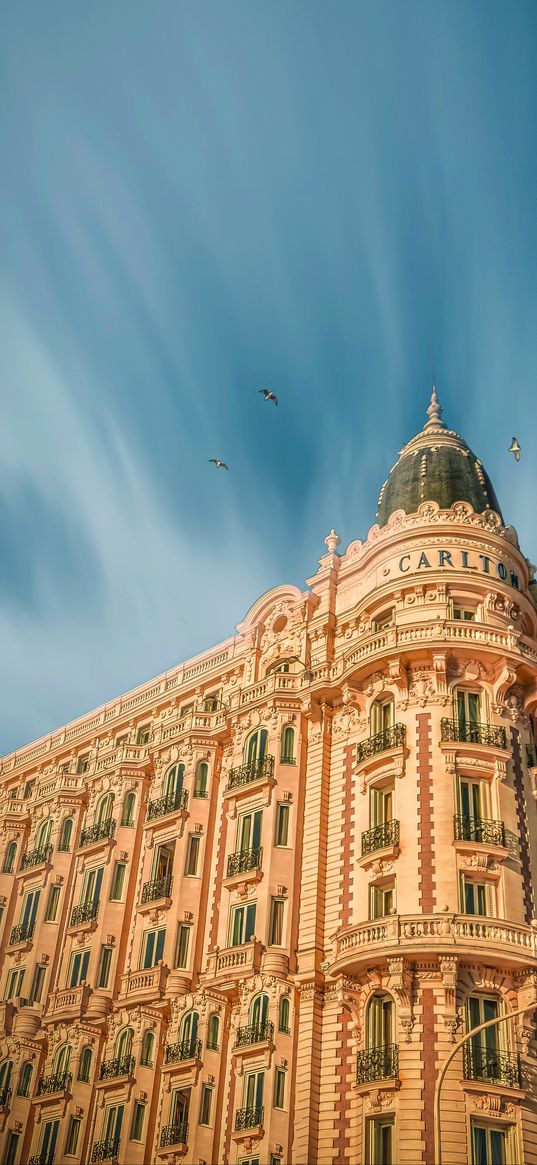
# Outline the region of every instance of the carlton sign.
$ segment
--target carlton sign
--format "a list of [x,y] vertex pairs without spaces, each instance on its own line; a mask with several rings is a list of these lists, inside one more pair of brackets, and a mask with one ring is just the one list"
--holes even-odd
[[402,555],[399,561],[398,568],[401,573],[414,573],[420,571],[443,569],[447,571],[452,570],[463,570],[471,572],[479,572],[496,577],[501,581],[509,584],[520,590],[519,578],[516,572],[504,564],[501,560],[497,560],[487,555],[466,550],[452,549],[431,548]]

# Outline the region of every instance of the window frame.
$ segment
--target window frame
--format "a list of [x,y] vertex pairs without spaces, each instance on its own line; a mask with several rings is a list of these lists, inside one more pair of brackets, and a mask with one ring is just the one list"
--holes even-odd
[[[235,947],[247,945],[255,934],[255,928],[257,916],[257,901],[235,904],[230,907],[228,937],[228,947]],[[236,928],[235,923],[235,919],[242,911],[244,918],[241,927],[242,938],[240,942],[233,942],[234,933]],[[245,938],[244,936],[250,928],[248,925],[248,911],[254,914],[249,926],[253,927],[251,937]]]
[[[43,918],[43,922],[57,923],[58,908],[61,895],[61,885],[57,883],[50,885],[49,893],[47,897],[47,901]],[[52,914],[52,907],[54,907],[54,910]]]
[[[214,1087],[203,1082],[202,1086],[199,1110],[199,1117],[198,1124],[204,1127],[211,1127],[211,1120],[213,1093]],[[208,1110],[206,1114],[204,1112],[204,1108],[207,1097],[208,1099]],[[206,1115],[206,1119],[202,1118]]]
[[[114,864],[110,888],[109,901],[116,902],[123,902],[123,893],[125,885],[125,877],[127,866],[127,862],[117,860]],[[120,869],[122,872],[120,881],[122,881],[117,892],[116,882],[118,879]]]
[[[192,923],[179,923],[178,927],[176,943],[175,959],[174,964],[176,969],[187,969],[189,960]],[[186,935],[185,945],[184,962],[179,961],[181,950],[183,935]]]
[[[89,947],[79,951],[72,951],[69,960],[66,989],[73,989],[81,985],[86,980],[86,976],[88,971],[91,952]],[[73,983],[74,969],[77,959],[81,960],[76,982]]]
[[[273,1102],[273,1108],[281,1111],[285,1109],[286,1087],[286,1073],[285,1069],[276,1065],[274,1077]],[[277,1102],[281,1100],[281,1104]]]
[[[278,848],[290,848],[289,842],[290,812],[290,803],[287,801],[277,801],[276,806],[275,821],[274,846]],[[279,840],[280,836],[280,818],[283,818],[285,822],[285,840]]]
[[[370,884],[369,889],[369,921],[374,921],[389,917],[394,909],[396,910],[396,882],[395,875],[381,884],[375,883]],[[377,913],[376,907],[377,895],[384,896],[391,892],[392,896],[391,904],[387,910],[385,901],[383,912]]]
[[[140,951],[140,963],[139,970],[148,970],[157,966],[159,962],[163,962],[164,949],[166,938],[166,927],[159,926],[145,930],[142,935],[142,941]],[[162,949],[159,957],[149,964],[145,962],[149,940],[151,936],[155,936],[154,940],[155,952],[158,951],[160,940],[160,934],[163,934],[162,945]]]
[[[143,1141],[144,1128],[145,1124],[145,1112],[147,1107],[147,1103],[135,1097],[133,1108],[133,1112],[129,1140],[134,1141],[139,1143]],[[136,1128],[137,1120],[141,1121],[139,1132]],[[137,1131],[138,1135],[134,1135]]]
[[[188,838],[185,857],[184,876],[190,878],[196,878],[200,876],[198,872],[200,861],[201,841],[202,835],[198,833],[189,833]],[[195,856],[194,869],[190,869],[192,862],[192,852]]]
[[[108,990],[110,986],[110,982],[113,959],[114,948],[110,943],[101,944],[101,948],[97,976],[96,989]],[[104,977],[107,981],[102,981]]]
[[[286,898],[277,895],[270,898],[268,946],[285,947],[286,910],[285,912]],[[276,938],[275,932],[279,932],[279,939]]]
[[[65,1143],[64,1152],[64,1156],[76,1156],[81,1124],[82,1123],[81,1118],[70,1114]],[[74,1144],[70,1145],[74,1137]]]

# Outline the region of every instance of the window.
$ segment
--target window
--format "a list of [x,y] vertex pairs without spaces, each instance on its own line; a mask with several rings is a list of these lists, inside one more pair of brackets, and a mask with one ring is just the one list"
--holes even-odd
[[44,1122],[39,1145],[39,1156],[40,1165],[52,1165],[54,1158],[56,1145],[59,1129],[59,1119]]
[[295,735],[294,728],[290,725],[286,725],[283,730],[281,744],[281,764],[295,764]]
[[[502,1075],[500,1053],[506,1050],[509,1033],[505,1024],[484,1029],[473,1036],[466,1045],[465,1060],[465,1076],[470,1079],[488,1081],[501,1081]],[[466,1026],[468,1031],[481,1024],[499,1017],[503,1011],[500,999],[496,996],[474,995],[467,998],[466,1005]]]
[[11,1081],[13,1070],[13,1060],[7,1059],[2,1062],[0,1069],[0,1105],[4,1105],[6,1101],[1,1099],[1,1096],[7,1094],[10,1088]]
[[210,1017],[208,1026],[207,1047],[213,1050],[218,1050],[219,1044],[219,1033],[220,1023],[218,1015],[212,1014]]
[[266,755],[268,739],[268,731],[264,728],[260,728],[250,736],[245,745],[245,758],[248,765],[254,766],[263,761]]
[[477,727],[481,722],[482,715],[481,702],[481,693],[464,689],[455,689],[454,693],[453,716],[458,723],[460,728],[472,729],[472,727]]
[[72,1047],[68,1042],[58,1049],[54,1061],[54,1073],[59,1076],[63,1076],[69,1072],[72,1051]]
[[394,608],[391,608],[382,612],[372,620],[372,632],[377,633],[382,631],[393,625],[394,621]]
[[102,1139],[109,1142],[120,1141],[121,1131],[124,1109],[124,1104],[115,1104],[107,1107],[104,1117],[102,1129]]
[[126,867],[126,863],[115,861],[114,870],[110,894],[110,900],[115,901],[121,901],[123,891]]
[[388,699],[374,702],[371,708],[370,720],[371,734],[374,735],[387,732],[395,723],[395,705],[393,699]]
[[207,798],[208,767],[208,764],[205,762],[200,762],[197,767],[194,788],[194,797]]
[[95,815],[95,825],[101,825],[111,821],[112,816],[114,799],[113,793],[108,792],[100,799],[97,805]]
[[179,794],[183,787],[185,764],[179,763],[170,768],[166,774],[164,782],[164,795],[173,802],[178,803]]
[[17,1094],[26,1097],[30,1096],[33,1071],[32,1063],[26,1062],[22,1067],[19,1077],[19,1080],[17,1090]]
[[22,991],[22,986],[25,972],[25,968],[20,968],[9,971],[6,987],[6,1000],[11,1000],[21,995]]
[[453,609],[453,619],[459,621],[475,621],[477,613],[475,607],[464,606],[458,604],[454,604]]
[[268,996],[263,992],[253,1000],[250,1010],[250,1025],[256,1029],[256,1033],[264,1037],[267,1022],[269,1003]]
[[139,726],[137,733],[136,740],[137,745],[144,746],[148,744],[151,738],[151,730],[150,725]]
[[116,1058],[122,1060],[131,1056],[134,1032],[132,1028],[126,1027],[120,1031],[117,1037],[114,1050]]
[[142,1140],[146,1104],[136,1100],[134,1103],[132,1125],[131,1130],[130,1139],[138,1141]]
[[189,925],[180,924],[178,930],[176,961],[176,967],[180,969],[187,967],[190,934],[191,926]]
[[275,846],[287,846],[288,841],[290,806],[284,802],[278,802],[276,810],[276,819],[275,842]]
[[97,981],[97,988],[106,989],[109,985],[110,975],[113,953],[113,948],[104,944],[101,948],[101,953]]
[[290,1031],[290,1004],[289,997],[284,995],[280,998],[279,1009],[279,1024],[278,1022],[279,1031],[289,1033]]
[[207,696],[203,699],[202,706],[202,711],[209,713],[216,712],[220,703],[219,699],[216,695],[212,694]]
[[73,821],[71,818],[67,818],[63,823],[59,840],[58,849],[63,852],[68,852],[71,847],[71,842],[73,827]]
[[465,822],[476,824],[490,816],[488,805],[488,788],[485,782],[462,778],[459,782],[458,795],[460,813]]
[[7,1135],[2,1165],[15,1165],[17,1155],[18,1145],[21,1134],[9,1131]]
[[153,1031],[147,1030],[144,1034],[143,1038],[140,1059],[140,1065],[145,1066],[152,1067],[154,1062],[154,1053],[155,1037]]
[[394,1118],[392,1116],[370,1120],[368,1130],[368,1158],[370,1165],[393,1165],[395,1160],[394,1149]]
[[129,738],[129,734],[125,733],[118,736],[115,741],[115,746],[118,747],[122,746],[128,743]]
[[370,823],[370,828],[375,828],[385,825],[393,819],[394,807],[394,787],[392,785],[381,788],[370,788],[370,813],[369,817]]
[[87,871],[84,877],[82,889],[81,904],[88,905],[92,903],[96,912],[99,903],[104,867],[93,868]]
[[41,1002],[42,995],[46,972],[46,965],[37,964],[35,968],[29,997],[29,1003],[32,1004]]
[[276,1068],[275,1071],[274,1094],[274,1107],[277,1108],[283,1109],[285,1096],[285,1071],[280,1068]]
[[28,892],[24,895],[20,920],[20,924],[23,929],[22,934],[29,939],[33,936],[40,896],[40,890],[33,890]]
[[81,1121],[79,1118],[71,1116],[69,1120],[68,1130],[65,1145],[65,1155],[75,1155],[76,1153],[80,1129]]
[[79,986],[82,982],[86,980],[90,955],[90,949],[76,952],[71,957],[67,986],[71,988]]
[[125,797],[123,804],[121,823],[124,826],[133,827],[135,823],[136,793],[130,791]]
[[19,787],[17,786],[18,787],[13,787],[9,789],[9,798],[12,799],[18,799],[19,793]]
[[182,719],[188,715],[193,709],[194,705],[192,702],[188,704],[184,705],[179,709],[179,719]]
[[393,1043],[394,1020],[394,1009],[393,998],[387,994],[377,994],[372,996],[368,1007],[367,1014],[366,1040],[368,1050],[389,1046]]
[[375,919],[382,918],[390,914],[394,910],[395,902],[395,878],[381,885],[374,885],[370,886],[370,919]]
[[204,1084],[202,1087],[199,1122],[202,1125],[209,1125],[210,1121],[212,1101],[212,1088]]
[[173,1090],[170,1111],[170,1123],[173,1125],[180,1125],[184,1122],[188,1122],[191,1090],[189,1087],[188,1088]]
[[91,1076],[92,1062],[93,1055],[90,1047],[86,1046],[82,1051],[80,1059],[78,1074],[78,1080],[89,1084]]
[[239,1165],[260,1165],[260,1157],[255,1157],[253,1158],[246,1158],[248,1159],[241,1158]]
[[236,847],[239,852],[251,852],[259,849],[261,844],[262,820],[263,815],[262,810],[255,810],[255,811],[240,815],[238,822]]
[[230,929],[229,946],[237,946],[249,942],[255,934],[256,903],[249,903],[248,905],[244,905],[233,907],[231,911]]
[[250,1109],[259,1109],[263,1104],[264,1082],[264,1072],[261,1071],[245,1073],[245,1077],[243,1097],[244,1102],[243,1107]]
[[56,921],[61,889],[60,885],[53,885],[50,889],[48,897],[44,919],[45,922],[54,922]]
[[283,945],[285,899],[272,898],[271,903],[269,933],[269,945]]
[[35,848],[39,850],[49,845],[52,828],[52,818],[50,817],[42,823],[36,833],[35,840]]
[[146,969],[155,966],[161,961],[163,957],[165,938],[166,932],[165,928],[147,931],[143,936],[142,949],[141,968]]
[[472,1121],[472,1165],[507,1165],[507,1162],[514,1159],[514,1154],[509,1151],[510,1147],[509,1142],[514,1138],[514,1130],[513,1126],[506,1128],[497,1127]]
[[463,913],[471,915],[478,915],[492,917],[497,917],[496,887],[491,881],[477,881],[461,873],[461,909]]
[[13,873],[15,869],[15,864],[17,852],[17,843],[13,840],[8,846],[5,853],[2,870],[6,873]]
[[32,797],[36,784],[36,780],[32,779],[27,781],[24,786],[23,791],[23,799],[29,799]]
[[280,1156],[278,1155],[271,1154],[269,1160],[269,1165],[281,1165],[282,1160]]
[[197,872],[200,843],[200,835],[196,834],[190,834],[188,839],[187,852],[185,867],[185,876],[196,876]]
[[77,774],[83,774],[87,772],[89,768],[90,760],[89,753],[79,757],[77,761],[76,770]]

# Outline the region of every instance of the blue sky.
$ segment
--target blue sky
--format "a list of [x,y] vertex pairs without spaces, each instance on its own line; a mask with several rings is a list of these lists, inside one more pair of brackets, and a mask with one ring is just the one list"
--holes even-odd
[[[536,557],[537,431],[537,8],[533,2],[504,3],[229,0],[225,3],[97,0],[90,3],[4,4],[0,16],[0,685],[0,753],[16,747],[228,636],[260,592],[285,581],[299,583],[314,572],[331,525],[346,543],[373,525],[378,489],[400,446],[422,425],[433,375],[450,425],[460,430],[488,468],[507,519],[517,527],[526,555]],[[505,451],[515,432],[525,449],[518,467]],[[262,403],[257,388],[269,386],[281,396],[279,409]],[[231,472],[216,472],[207,462],[213,455],[229,461]]]

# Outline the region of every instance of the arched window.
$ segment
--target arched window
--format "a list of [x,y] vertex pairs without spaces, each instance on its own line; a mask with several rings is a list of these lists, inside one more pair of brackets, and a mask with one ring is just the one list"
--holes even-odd
[[264,760],[266,754],[268,739],[268,732],[266,728],[259,728],[249,737],[245,744],[245,760],[248,765],[253,766]]
[[143,1037],[140,1059],[140,1065],[152,1067],[154,1060],[154,1053],[155,1037],[153,1032],[149,1030],[146,1030]]
[[197,1011],[189,1011],[183,1018],[181,1022],[179,1034],[179,1041],[182,1046],[187,1058],[196,1056],[196,1049],[198,1028],[199,1016]]
[[95,819],[95,824],[99,825],[103,824],[111,819],[113,810],[114,796],[112,792],[108,792],[101,797],[96,806]]
[[40,824],[36,834],[35,848],[39,850],[49,845],[52,828],[52,818],[50,817]]
[[167,772],[164,781],[164,795],[171,800],[176,799],[183,787],[185,764],[180,762],[171,767]]
[[73,821],[70,817],[64,820],[61,831],[58,849],[63,852],[67,852],[70,850],[73,827]]
[[123,804],[123,807],[121,823],[122,825],[131,827],[135,825],[136,794],[131,791],[126,794]]
[[12,840],[7,847],[4,858],[3,867],[2,866],[3,872],[9,873],[13,873],[15,869],[17,850],[17,843]]
[[213,1013],[209,1019],[207,1041],[207,1048],[214,1050],[218,1050],[219,1044],[219,1040],[220,1022],[218,1014]]
[[279,1031],[289,1033],[290,1031],[290,1004],[289,997],[285,995],[280,997],[279,1010]]
[[208,769],[208,764],[202,761],[197,765],[196,772],[194,790],[194,796],[203,798],[207,797]]
[[131,1056],[132,1052],[133,1034],[133,1029],[127,1027],[120,1032],[116,1040],[115,1049],[115,1058],[122,1060]]
[[295,734],[294,729],[291,725],[287,725],[283,728],[281,743],[281,763],[286,764],[295,764]]
[[395,704],[392,696],[376,701],[371,705],[370,720],[370,725],[371,735],[378,735],[382,733],[388,733],[395,723]]
[[19,1076],[19,1080],[17,1090],[18,1095],[29,1097],[31,1089],[31,1083],[33,1072],[33,1065],[29,1062],[25,1062],[22,1066]]
[[[384,1056],[389,1057],[388,1049],[392,1049],[394,1029],[394,1007],[393,998],[385,993],[373,994],[368,1006],[366,1034],[368,1050],[384,1049]],[[392,1072],[382,1070],[382,1078],[388,1078]],[[390,1065],[382,1063],[380,1066],[384,1069]]]
[[72,1050],[72,1046],[67,1043],[60,1047],[57,1052],[54,1061],[53,1074],[59,1077],[67,1075],[69,1072]]
[[90,1082],[93,1056],[92,1049],[88,1046],[83,1048],[80,1058],[78,1073],[78,1079],[82,1082]]
[[257,1040],[263,1039],[267,1037],[266,1027],[267,1023],[269,999],[267,994],[259,994],[252,1002],[250,1010],[250,1021],[251,1025],[255,1030],[255,1035]]
[[0,1066],[0,1105],[5,1105],[9,1097],[13,1067],[13,1061],[9,1059],[5,1059]]

